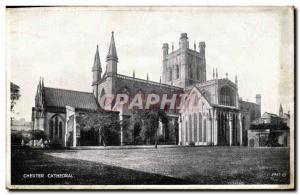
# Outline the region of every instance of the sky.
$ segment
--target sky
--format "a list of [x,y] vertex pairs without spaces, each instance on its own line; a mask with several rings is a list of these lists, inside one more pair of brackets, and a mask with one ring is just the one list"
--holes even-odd
[[291,8],[269,7],[245,7],[241,8],[233,7],[103,7],[53,7],[51,8],[7,8],[6,28],[7,32],[6,42],[7,48],[7,73],[8,79],[21,87],[21,97],[18,101],[13,116],[17,118],[24,118],[31,121],[31,110],[34,105],[35,95],[39,77],[44,77],[45,86],[91,92],[93,58],[98,44],[103,73],[105,69],[105,62],[111,35],[111,31],[114,31],[115,41],[119,60],[117,73],[131,76],[134,69],[136,77],[145,79],[148,72],[150,80],[159,81],[162,71],[162,43],[169,43],[171,49],[172,42],[177,50],[180,34],[184,32],[188,34],[191,49],[194,42],[206,41],[206,59],[207,79],[212,79],[213,68],[218,68],[219,78],[225,77],[226,73],[231,81],[237,74],[238,80],[239,96],[246,100],[255,102],[255,94],[262,94],[262,113],[267,112],[278,113],[280,102],[285,112],[289,110],[293,113],[294,80],[293,53],[293,15]]

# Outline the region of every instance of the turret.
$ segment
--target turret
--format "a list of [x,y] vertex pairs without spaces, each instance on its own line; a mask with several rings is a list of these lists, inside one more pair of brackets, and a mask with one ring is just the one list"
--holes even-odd
[[98,48],[98,44],[97,46],[96,51],[94,58],[94,63],[92,68],[93,78],[92,84],[93,92],[94,96],[97,97],[98,95],[98,83],[101,78],[101,75],[102,71],[100,57]]
[[262,95],[258,94],[256,96],[256,104],[260,105],[259,106],[259,118],[261,115],[261,96]]
[[[104,87],[106,94],[115,95],[116,91],[117,71],[118,58],[116,48],[114,37],[114,32],[112,32],[111,35],[111,39],[108,52],[106,59],[106,82],[105,86],[102,85],[101,87],[98,88]],[[111,110],[113,105],[109,105],[111,106],[105,106],[105,109]],[[100,96],[98,94],[98,101],[99,101],[101,97],[101,93]]]
[[205,60],[205,46],[206,48],[205,42],[201,41],[200,43],[199,41],[199,50],[201,58],[204,58]]
[[181,33],[181,35],[179,43],[179,47],[183,49],[188,49],[189,47],[189,43],[187,35],[187,33]]
[[34,130],[44,130],[44,83],[42,78],[41,77],[38,85],[36,94],[35,99],[35,108],[32,110],[34,110],[33,127]]
[[168,43],[164,43],[162,48],[163,50],[163,60],[166,60],[167,58],[168,53],[169,49],[169,47]]
[[260,94],[256,94],[256,104],[261,105],[261,95]]
[[117,54],[116,49],[114,38],[114,32],[112,32],[110,45],[109,48],[109,49],[106,60],[107,64],[107,71],[106,69],[108,76],[112,75],[116,75],[117,73],[117,68],[118,58]]

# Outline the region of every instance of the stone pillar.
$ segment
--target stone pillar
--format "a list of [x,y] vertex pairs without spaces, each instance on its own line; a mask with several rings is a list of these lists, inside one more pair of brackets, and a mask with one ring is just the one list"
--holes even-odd
[[[68,106],[66,106],[66,125],[64,139],[64,144],[63,144],[66,148],[67,144],[67,142],[68,136],[67,138],[69,131],[69,129],[73,131],[73,139],[72,137],[73,142],[72,146],[75,147],[76,147],[76,119],[75,108]],[[68,128],[68,122],[71,120],[73,120],[73,125],[72,129]],[[70,120],[70,117],[73,117],[73,119],[71,118]]]
[[76,115],[74,112],[74,117],[73,118],[74,122],[73,125],[74,123],[73,130],[73,147],[76,147],[77,145],[77,141],[76,137],[77,139],[76,130]]
[[67,147],[67,140],[68,128],[68,124],[67,126],[68,122],[68,119],[69,121],[67,114],[66,115],[65,126],[64,139],[63,143],[64,147]]
[[162,135],[165,136],[165,134],[163,128],[163,124],[161,120],[162,119],[159,119],[159,123],[158,130],[159,130],[158,135]]
[[240,133],[240,146],[243,146],[243,133],[242,120],[241,113],[239,113],[238,116],[239,129]]
[[227,115],[229,116],[229,145],[232,146],[232,125],[233,127],[232,120],[233,122],[232,114]]
[[207,124],[208,122],[207,127],[208,125],[207,130],[207,145],[211,145],[212,141],[212,119],[210,114],[208,117]]
[[178,120],[178,134],[179,138],[178,141],[178,145],[181,145],[182,139],[182,120],[181,115],[180,113]]
[[123,146],[123,116],[121,115],[119,115],[120,125],[120,145]]
[[218,132],[219,134],[218,129],[218,123],[219,117],[218,119],[218,114],[217,110],[215,110],[214,118],[213,122],[214,120],[214,140],[213,141],[214,145],[217,145],[218,143]]

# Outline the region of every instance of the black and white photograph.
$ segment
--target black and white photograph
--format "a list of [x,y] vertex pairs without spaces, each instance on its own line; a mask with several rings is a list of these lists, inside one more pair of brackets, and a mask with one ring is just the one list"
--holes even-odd
[[295,123],[294,6],[246,6],[242,7],[202,6],[40,6],[7,7],[6,9],[6,78],[7,82],[6,143],[7,156],[6,187],[12,190],[75,189],[79,190],[164,189],[208,190],[221,189],[251,190],[256,189],[290,190],[295,188]]

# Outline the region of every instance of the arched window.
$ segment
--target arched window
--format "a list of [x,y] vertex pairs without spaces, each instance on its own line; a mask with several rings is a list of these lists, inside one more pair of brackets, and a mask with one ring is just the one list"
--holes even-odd
[[49,127],[49,136],[51,140],[53,137],[53,127],[54,125],[53,120],[50,120]]
[[198,132],[199,137],[199,141],[202,142],[202,116],[200,112],[199,114],[199,134]]
[[198,141],[197,136],[197,130],[198,132],[197,123],[198,125],[197,116],[195,112],[194,115],[193,119],[194,125],[194,141],[197,142]]
[[63,124],[60,120],[59,125],[59,138],[62,139],[62,135],[63,131],[62,128],[63,130]]
[[188,139],[188,124],[186,120],[185,127],[185,140],[187,143]]
[[219,100],[221,105],[231,106],[235,106],[235,98],[233,90],[230,87],[226,86],[224,87],[222,87],[220,91],[220,95]]
[[58,119],[59,118],[55,117],[55,136],[59,135],[58,134]]
[[189,116],[189,134],[188,132],[189,136],[189,141],[192,141],[192,118],[190,114]]
[[172,79],[172,69],[170,67],[169,74],[169,81],[173,80]]
[[179,76],[179,67],[180,66],[176,65],[176,77],[178,80]]
[[203,137],[203,142],[206,142],[206,119],[204,119],[203,123],[204,133],[203,131],[203,135],[204,139]]

